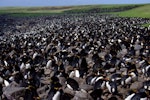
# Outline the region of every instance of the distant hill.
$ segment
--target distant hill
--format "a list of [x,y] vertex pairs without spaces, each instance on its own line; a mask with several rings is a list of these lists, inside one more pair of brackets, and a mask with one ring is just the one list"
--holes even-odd
[[107,14],[114,14],[123,17],[135,17],[150,18],[150,4],[136,4],[138,5],[132,4],[128,4],[124,5],[93,5],[77,6],[72,6],[56,7],[1,7],[0,10],[0,14],[9,14],[15,16],[39,16],[43,15],[60,14],[73,14],[90,13]]

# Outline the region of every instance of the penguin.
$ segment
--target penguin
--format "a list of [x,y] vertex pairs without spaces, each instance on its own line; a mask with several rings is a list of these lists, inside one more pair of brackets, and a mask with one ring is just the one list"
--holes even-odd
[[128,75],[124,75],[121,79],[121,84],[124,88],[128,87],[129,88],[131,84],[132,78],[132,77]]
[[145,64],[141,66],[142,72],[145,76],[146,74],[146,73],[150,67],[150,65]]
[[46,63],[46,68],[51,68],[52,64],[52,60],[48,60],[47,65]]
[[60,83],[56,83],[52,85],[51,86],[50,90],[48,94],[47,100],[60,100],[60,99],[62,92],[62,88],[61,90],[62,85]]
[[131,100],[148,100],[148,95],[144,92],[138,92],[140,93],[135,93],[135,96],[134,94],[132,98],[131,96]]
[[96,81],[97,82],[99,80],[104,79],[105,76],[98,75],[95,73],[96,74],[93,73],[92,75],[88,76],[87,75],[86,82],[88,85],[94,85]]
[[87,75],[88,69],[88,65],[86,59],[87,58],[83,58],[82,57],[81,62],[79,69],[80,77],[83,77],[86,73]]
[[79,78],[80,77],[80,73],[78,69],[79,68],[74,67],[74,70],[70,72],[69,77],[74,77],[72,76]]
[[95,100],[103,100],[101,96],[102,96],[103,92],[103,90],[101,89],[97,89],[93,90],[90,94],[90,96]]
[[94,63],[94,64],[92,68],[94,70],[92,71],[96,73],[97,72],[98,72],[102,74],[105,72],[103,71],[101,65],[102,67],[102,62],[104,62],[100,59],[98,60]]
[[118,90],[116,82],[111,81],[107,81],[106,84],[106,86],[108,90],[111,94],[118,94]]
[[55,76],[52,76],[50,79],[50,87],[54,87],[52,86],[56,84],[59,83],[59,78]]
[[148,78],[150,75],[150,65],[147,66],[142,69],[142,71],[146,78]]
[[138,74],[138,72],[136,68],[136,65],[131,63],[127,63],[127,67],[125,68],[127,68],[127,72],[128,74],[132,72],[135,72],[133,73]]
[[28,85],[28,87],[26,89],[24,97],[24,100],[40,100],[40,98],[37,92],[37,89],[34,85],[30,84],[32,85]]
[[112,80],[110,81],[116,82],[118,86],[120,84],[122,75],[117,73],[116,73],[112,75],[110,79]]
[[8,80],[4,79],[4,83],[5,87],[9,86],[10,82]]
[[136,93],[132,90],[128,91],[128,93],[127,98],[126,96],[124,100],[131,100],[131,99],[135,94]]
[[131,76],[132,80],[132,82],[134,82],[138,80],[138,72],[134,71],[135,72],[131,72],[130,71],[129,76]]
[[79,91],[79,85],[77,81],[71,78],[68,78],[66,81],[66,85],[69,89],[77,91]]
[[94,86],[94,90],[99,89],[104,89],[105,87],[106,81],[103,79],[99,79],[99,80],[95,82]]
[[53,97],[52,100],[60,100],[61,96],[62,90],[60,90],[56,92]]
[[93,74],[86,77],[86,84],[91,85],[94,83],[92,81],[94,77],[96,79],[95,77],[97,76],[94,74]]
[[144,81],[143,84],[143,88],[146,90],[150,91],[150,80],[146,81]]
[[98,54],[99,53],[94,53],[96,54],[93,54],[92,58],[93,62],[95,62],[99,60],[100,58]]
[[61,96],[60,100],[71,100],[74,96],[68,93],[63,93]]

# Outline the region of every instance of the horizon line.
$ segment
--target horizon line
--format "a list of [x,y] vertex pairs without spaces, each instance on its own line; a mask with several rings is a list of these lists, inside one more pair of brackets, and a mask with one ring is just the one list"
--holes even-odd
[[28,6],[0,6],[0,8],[5,7],[11,8],[18,7],[64,7],[77,6],[94,6],[98,5],[96,6],[101,5],[143,5],[150,4],[150,3],[119,3],[115,4],[88,4],[74,5],[56,5],[52,6],[52,5],[47,6],[49,5],[43,6],[45,5],[40,5],[36,6],[38,5]]

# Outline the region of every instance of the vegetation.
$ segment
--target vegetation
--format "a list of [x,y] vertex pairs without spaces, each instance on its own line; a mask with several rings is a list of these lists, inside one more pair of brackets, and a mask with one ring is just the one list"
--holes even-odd
[[148,5],[144,5],[133,9],[121,12],[117,12],[113,13],[116,14],[120,16],[127,17],[139,17],[146,18],[150,18],[150,4],[146,4]]
[[142,4],[140,5],[93,5],[79,6],[75,6],[53,7],[1,7],[0,10],[0,14],[9,14],[13,16],[41,16],[55,14],[74,13],[78,14],[81,13],[92,13],[109,14],[113,14],[118,15],[122,17],[137,17],[150,18],[150,4]]
[[144,24],[141,26],[148,27],[150,26],[150,23],[145,23],[147,24]]

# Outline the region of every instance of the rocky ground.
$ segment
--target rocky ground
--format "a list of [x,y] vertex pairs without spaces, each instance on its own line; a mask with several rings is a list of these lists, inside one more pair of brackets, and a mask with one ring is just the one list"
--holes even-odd
[[[102,93],[99,92],[98,94],[102,99],[107,100],[117,100],[112,98],[115,97],[119,100],[122,100],[129,96],[129,91],[133,91],[137,97],[141,98],[141,94],[145,92],[147,98],[149,98],[149,84],[144,82],[149,82],[150,72],[149,68],[150,62],[150,36],[150,29],[145,27],[141,27],[139,24],[150,22],[150,19],[138,18],[122,18],[108,15],[88,14],[79,15],[56,15],[39,17],[33,18],[31,17],[19,18],[7,16],[1,18],[0,29],[0,73],[1,77],[0,78],[3,90],[2,98],[6,97],[10,100],[18,99],[23,100],[28,87],[31,85],[31,79],[35,80],[32,86],[36,86],[36,90],[41,100],[47,100],[48,98],[49,92],[52,88],[52,82],[50,81],[53,76],[57,77],[62,87],[58,89],[63,90],[63,94],[66,94],[68,98],[71,97],[71,100],[92,100],[95,98],[90,94],[94,93],[94,97],[97,94],[93,92],[102,90]],[[77,81],[79,85],[79,90],[77,91],[68,88],[66,82],[67,78],[65,76],[66,74],[71,78]],[[106,82],[104,87],[99,86],[97,89],[94,89],[95,83],[99,80]],[[113,84],[115,88],[118,92],[110,91],[106,84],[108,82]],[[120,83],[126,75],[131,80],[125,84]],[[88,77],[94,75],[90,81],[90,83],[87,82]],[[74,74],[76,70],[79,71],[79,75]],[[111,77],[115,74],[120,74],[116,77]],[[119,83],[116,81],[119,77]],[[131,85],[128,87],[125,85]],[[82,61],[85,59],[87,61]]]

